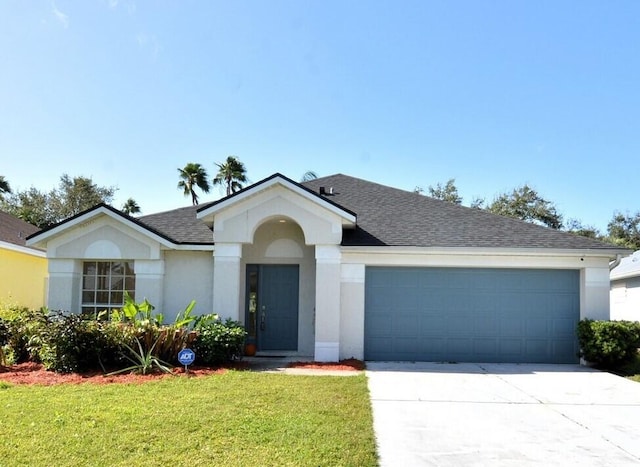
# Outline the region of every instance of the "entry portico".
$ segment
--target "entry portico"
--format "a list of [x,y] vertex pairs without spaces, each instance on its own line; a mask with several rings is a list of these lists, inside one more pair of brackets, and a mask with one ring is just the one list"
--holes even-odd
[[[250,188],[213,204],[198,212],[197,217],[212,227],[215,244],[214,258],[213,299],[214,309],[233,318],[244,322],[250,296],[247,287],[247,268],[251,265],[299,265],[298,320],[298,353],[313,352],[314,358],[320,361],[334,361],[339,360],[340,326],[341,260],[340,247],[343,229],[355,227],[356,219],[354,214],[277,174]],[[266,321],[271,315],[270,310],[258,309],[260,326],[267,327]],[[282,289],[274,293],[287,293]]]

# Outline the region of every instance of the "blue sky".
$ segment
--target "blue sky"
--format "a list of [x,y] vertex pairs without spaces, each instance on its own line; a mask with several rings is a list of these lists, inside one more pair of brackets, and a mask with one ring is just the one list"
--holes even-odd
[[[212,1],[4,0],[0,7],[0,171],[15,189],[34,187],[47,191],[56,186],[61,174],[91,176],[98,185],[117,186],[116,207],[132,196],[147,214],[190,204],[177,188],[179,166],[198,161],[215,175],[215,164],[234,154],[247,165],[249,178],[255,182],[277,171],[297,180],[309,169],[321,175],[343,173],[409,190],[454,178],[466,205],[477,196],[489,198],[527,182],[556,204],[562,214],[604,230],[614,211],[640,211],[639,157],[640,153],[640,1],[554,1]],[[215,200],[224,193],[216,188],[201,201]]]

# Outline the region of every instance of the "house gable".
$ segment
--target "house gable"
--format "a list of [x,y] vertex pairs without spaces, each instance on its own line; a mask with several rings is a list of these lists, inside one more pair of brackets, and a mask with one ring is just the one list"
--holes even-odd
[[354,228],[356,219],[353,213],[325,200],[283,176],[277,174],[233,196],[198,211],[198,217],[208,224],[213,224],[215,243],[251,243],[258,227],[264,223],[276,219],[284,222],[292,221],[298,224],[304,233],[306,245],[323,244],[337,244],[341,242],[343,228]]
[[160,248],[171,248],[175,246],[171,239],[159,233],[130,217],[123,214],[109,206],[101,204],[78,215],[28,237],[26,245],[47,248],[49,257],[68,258],[85,258],[87,253],[105,257],[115,253],[135,255],[129,257],[145,257],[156,259]]

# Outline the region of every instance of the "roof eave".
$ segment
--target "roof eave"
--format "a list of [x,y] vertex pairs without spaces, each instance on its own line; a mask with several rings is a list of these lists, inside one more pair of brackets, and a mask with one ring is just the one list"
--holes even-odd
[[627,250],[615,248],[616,249],[592,249],[584,248],[580,249],[558,248],[547,248],[533,247],[529,248],[471,247],[433,247],[411,246],[341,246],[343,252],[361,253],[386,251],[390,253],[401,254],[414,254],[418,253],[441,254],[462,254],[478,256],[508,256],[512,255],[525,256],[551,256],[594,257],[607,258],[611,260],[615,259],[619,254],[625,254]]

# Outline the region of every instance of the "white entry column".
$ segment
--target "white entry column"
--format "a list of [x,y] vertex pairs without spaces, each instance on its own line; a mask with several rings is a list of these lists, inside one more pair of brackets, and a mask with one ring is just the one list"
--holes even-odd
[[238,243],[217,243],[215,247],[214,256],[213,295],[213,312],[218,314],[222,317],[228,317],[234,320],[240,320],[240,289],[242,244]]
[[315,319],[316,326],[315,331],[315,353],[314,357],[315,361],[335,362],[339,360],[340,327],[340,308],[341,254],[339,246],[335,245],[316,245],[316,296]]

